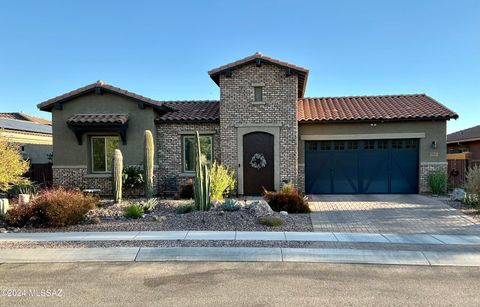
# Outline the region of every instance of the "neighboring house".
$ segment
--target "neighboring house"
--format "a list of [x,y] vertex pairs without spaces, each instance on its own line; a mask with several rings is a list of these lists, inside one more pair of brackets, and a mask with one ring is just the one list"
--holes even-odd
[[465,156],[469,160],[469,164],[472,165],[476,164],[480,165],[480,125],[473,127],[452,133],[447,135],[447,142],[448,154],[459,154],[457,153],[466,154],[462,156]]
[[9,141],[18,145],[24,159],[29,160],[30,164],[30,170],[27,177],[39,183],[50,183],[52,179],[51,160],[53,151],[52,138],[52,129],[51,122],[45,119],[32,116],[22,113],[16,112],[14,113],[0,113],[0,135],[4,137]]
[[86,188],[101,187],[107,194],[110,189],[109,175],[112,151],[118,147],[123,151],[125,165],[141,165],[143,158],[143,133],[146,128],[154,133],[156,141],[156,168],[155,186],[158,192],[176,190],[178,185],[194,175],[193,136],[196,130],[201,134],[202,152],[208,161],[216,160],[234,169],[237,175],[237,193],[247,195],[259,195],[263,189],[278,190],[283,182],[292,181],[307,193],[416,193],[427,190],[426,177],[431,170],[446,169],[446,121],[459,116],[426,94],[373,96],[308,98],[304,97],[309,71],[305,68],[283,62],[257,53],[246,58],[209,71],[210,76],[220,89],[220,101],[160,101],[147,98],[104,83],[100,81],[49,100],[37,105],[41,110],[52,112],[54,147],[54,183],[67,186]]
[[45,119],[35,117],[22,113],[15,112],[17,113],[0,113],[0,134],[5,137],[11,142],[18,144],[24,158],[29,160],[33,164],[42,164],[49,163],[49,159],[53,151],[52,140],[52,131],[51,122]]

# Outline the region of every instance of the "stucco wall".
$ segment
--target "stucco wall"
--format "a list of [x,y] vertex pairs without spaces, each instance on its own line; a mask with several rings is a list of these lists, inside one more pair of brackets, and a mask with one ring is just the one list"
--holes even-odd
[[155,137],[156,132],[154,120],[155,116],[154,110],[150,107],[143,109],[139,109],[136,102],[128,98],[106,93],[99,95],[92,93],[77,98],[64,104],[62,110],[52,110],[53,135],[53,163],[57,166],[86,166],[90,169],[90,157],[89,136],[96,133],[83,134],[83,144],[79,146],[74,133],[67,127],[66,120],[75,114],[128,114],[129,118],[127,133],[127,144],[124,146],[120,140],[120,149],[123,155],[125,165],[139,165],[143,163],[143,135],[145,130],[151,130]]
[[[349,123],[327,124],[299,124],[299,163],[304,163],[304,141],[300,140],[302,135],[337,135],[368,134],[412,133],[425,133],[425,138],[420,138],[420,162],[446,162],[446,121],[405,121],[403,122],[394,122],[376,123],[376,126],[372,126],[371,123]],[[431,145],[434,140],[437,144],[437,148],[433,149]]]
[[[239,149],[238,140],[241,139],[238,134],[256,127],[261,131],[265,127],[269,128],[276,127],[279,132],[279,161],[275,161],[279,174],[275,182],[278,187],[280,181],[297,181],[297,140],[298,126],[296,118],[296,107],[298,80],[296,75],[286,76],[285,70],[271,64],[263,64],[258,68],[254,63],[232,70],[232,77],[220,76],[220,112],[221,158],[222,162],[237,171],[237,175],[242,176],[243,166],[239,164]],[[263,84],[263,96],[265,104],[254,104],[254,85]],[[242,193],[242,186],[238,191]]]

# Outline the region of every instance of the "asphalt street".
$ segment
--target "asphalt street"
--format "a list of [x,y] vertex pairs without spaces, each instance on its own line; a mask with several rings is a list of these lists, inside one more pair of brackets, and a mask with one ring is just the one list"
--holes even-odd
[[55,263],[33,264],[0,264],[0,306],[268,306],[375,305],[401,306],[410,305],[449,305],[480,306],[480,267],[442,267],[301,263],[245,263],[181,262],[153,263]]

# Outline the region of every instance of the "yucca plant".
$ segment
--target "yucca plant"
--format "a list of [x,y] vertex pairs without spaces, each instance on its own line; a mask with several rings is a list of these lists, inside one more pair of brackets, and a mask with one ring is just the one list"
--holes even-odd
[[195,206],[198,211],[207,211],[210,206],[210,177],[208,167],[207,165],[202,163],[201,155],[200,138],[198,131],[197,130],[195,137],[195,171],[194,186]]
[[153,197],[153,182],[154,160],[154,143],[153,136],[150,130],[146,130],[144,134],[144,171],[145,197],[149,198]]
[[113,166],[112,167],[112,185],[114,197],[114,202],[117,203],[121,202],[122,198],[123,168],[123,157],[121,152],[119,149],[115,149],[112,162]]

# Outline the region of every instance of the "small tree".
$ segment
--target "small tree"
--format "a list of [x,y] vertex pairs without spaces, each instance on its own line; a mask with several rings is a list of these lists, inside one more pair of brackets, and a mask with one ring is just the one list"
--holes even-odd
[[234,188],[236,183],[234,171],[229,169],[223,165],[219,164],[215,161],[212,166],[210,170],[210,195],[212,199],[216,199],[223,202],[224,195],[228,195]]
[[6,191],[13,185],[25,182],[26,180],[22,175],[28,171],[29,167],[29,163],[23,159],[21,154],[17,145],[7,142],[9,141],[0,134],[0,190]]

